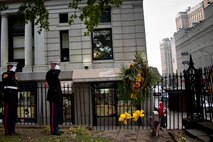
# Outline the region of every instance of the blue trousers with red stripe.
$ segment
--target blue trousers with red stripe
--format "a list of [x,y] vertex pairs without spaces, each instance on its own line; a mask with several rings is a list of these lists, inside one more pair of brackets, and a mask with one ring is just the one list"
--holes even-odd
[[4,121],[5,135],[11,135],[15,134],[15,128],[17,116],[17,109],[18,105],[17,96],[17,90],[11,90],[7,89],[9,90],[5,90],[4,94],[5,98],[4,105]]
[[50,101],[50,122],[51,134],[59,133],[59,122],[60,114],[59,110],[60,110],[59,108],[60,106],[58,101]]

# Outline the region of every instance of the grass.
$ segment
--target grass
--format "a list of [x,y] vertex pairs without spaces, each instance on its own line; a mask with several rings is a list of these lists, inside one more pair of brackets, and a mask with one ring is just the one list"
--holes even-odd
[[87,129],[86,127],[82,126],[78,126],[74,128],[64,128],[61,130],[65,132],[61,135],[60,136],[50,135],[49,127],[41,128],[17,128],[17,132],[18,134],[14,136],[5,136],[4,133],[4,129],[2,128],[0,128],[0,142],[109,142],[113,141],[108,138],[100,137],[100,135],[97,135],[93,132]]

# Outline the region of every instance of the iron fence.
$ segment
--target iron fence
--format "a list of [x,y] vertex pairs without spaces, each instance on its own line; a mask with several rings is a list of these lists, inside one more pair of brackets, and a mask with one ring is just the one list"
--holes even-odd
[[[98,92],[94,87],[88,86],[62,86],[63,102],[63,126],[79,125],[83,125],[94,128],[99,129],[116,129],[121,127],[132,128],[144,128],[150,127],[151,123],[152,101],[148,98],[142,105],[142,109],[144,109],[145,115],[143,119],[140,124],[135,122],[131,120],[128,121],[128,125],[124,126],[118,120],[121,113],[127,112],[131,114],[135,111],[135,107],[131,105],[131,101],[125,102],[119,99],[115,93],[115,87],[111,88],[106,88],[102,89],[98,88]],[[49,125],[49,103],[46,99],[48,89],[45,83],[37,83],[21,82],[20,85],[18,95],[17,123],[17,124],[26,126],[39,125]],[[3,124],[3,117],[4,103],[1,98],[0,103],[0,124]],[[3,91],[1,91],[1,96],[3,96]]]
[[183,124],[183,120],[186,119],[192,121],[202,121],[213,122],[213,66],[209,66],[202,69],[196,69],[193,65],[192,57],[190,58],[189,67],[187,71],[186,69],[183,73],[169,74],[162,77],[160,82],[154,86],[153,90],[154,100],[154,109],[158,111],[159,104],[162,103],[166,106],[166,125],[167,129],[184,129],[186,124]]
[[[121,113],[127,112],[131,114],[137,109],[132,105],[131,100],[125,102],[119,99],[116,93],[116,83],[105,83],[105,87],[100,87],[102,83],[93,84],[87,83],[73,84],[72,86],[66,85],[62,86],[63,98],[63,126],[82,125],[99,129],[117,129],[124,127],[129,129],[142,128],[150,128],[152,120],[152,113],[154,110],[158,111],[160,102],[164,104],[166,108],[166,116],[165,123],[167,129],[184,129],[183,120],[185,118],[190,120],[197,119],[204,121],[208,121],[212,122],[213,118],[213,67],[212,65],[203,69],[195,69],[192,65],[190,68],[182,73],[179,73],[166,75],[153,87],[152,92],[141,105],[141,107],[144,111],[145,117],[138,123],[134,122],[132,119],[128,120],[128,124],[124,126],[118,120]],[[44,82],[39,83],[35,82],[21,82],[19,87],[18,100],[18,115],[17,124],[22,125],[49,125],[49,104],[46,98],[48,89]],[[3,115],[4,105],[2,99],[3,93],[1,89],[0,96],[1,96],[0,103],[0,124],[3,124]]]

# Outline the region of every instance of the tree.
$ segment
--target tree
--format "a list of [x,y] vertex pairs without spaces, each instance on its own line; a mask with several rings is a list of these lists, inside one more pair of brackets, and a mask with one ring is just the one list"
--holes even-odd
[[[74,19],[79,18],[85,25],[87,29],[86,35],[90,34],[96,26],[98,26],[100,19],[104,12],[106,7],[112,6],[119,7],[122,3],[123,0],[71,0],[71,1],[67,7],[75,9],[75,11],[69,18],[69,24],[71,25],[74,21]],[[39,29],[38,33],[42,31],[42,29],[49,30],[48,13],[48,12],[45,6],[45,0],[16,0],[16,2],[21,2],[21,4],[18,10],[18,15],[20,15],[24,16],[25,22],[26,23],[35,21],[35,25],[38,25]],[[4,0],[0,1],[0,12],[4,11],[4,10],[8,9],[8,5],[9,3],[13,3],[13,0]],[[81,3],[87,4],[84,7],[80,6]],[[77,14],[77,12],[80,12],[80,15]]]

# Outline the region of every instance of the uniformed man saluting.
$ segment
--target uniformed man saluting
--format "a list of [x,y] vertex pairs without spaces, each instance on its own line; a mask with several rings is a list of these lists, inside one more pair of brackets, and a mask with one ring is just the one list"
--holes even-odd
[[50,122],[51,134],[54,135],[60,135],[61,133],[60,129],[59,128],[59,124],[63,123],[62,122],[62,117],[63,117],[62,113],[63,109],[62,98],[62,93],[61,89],[60,78],[59,76],[61,71],[60,72],[59,66],[59,62],[55,61],[52,61],[51,64],[51,69],[47,72],[46,76],[46,80],[48,84],[49,87],[47,95],[47,100],[49,101],[50,105]]
[[18,96],[18,81],[15,72],[16,71],[16,67],[17,63],[15,62],[9,62],[7,66],[7,72],[5,72],[2,74],[2,78],[4,93],[4,121],[5,135],[12,135],[16,134],[15,130],[15,126],[17,117]]

